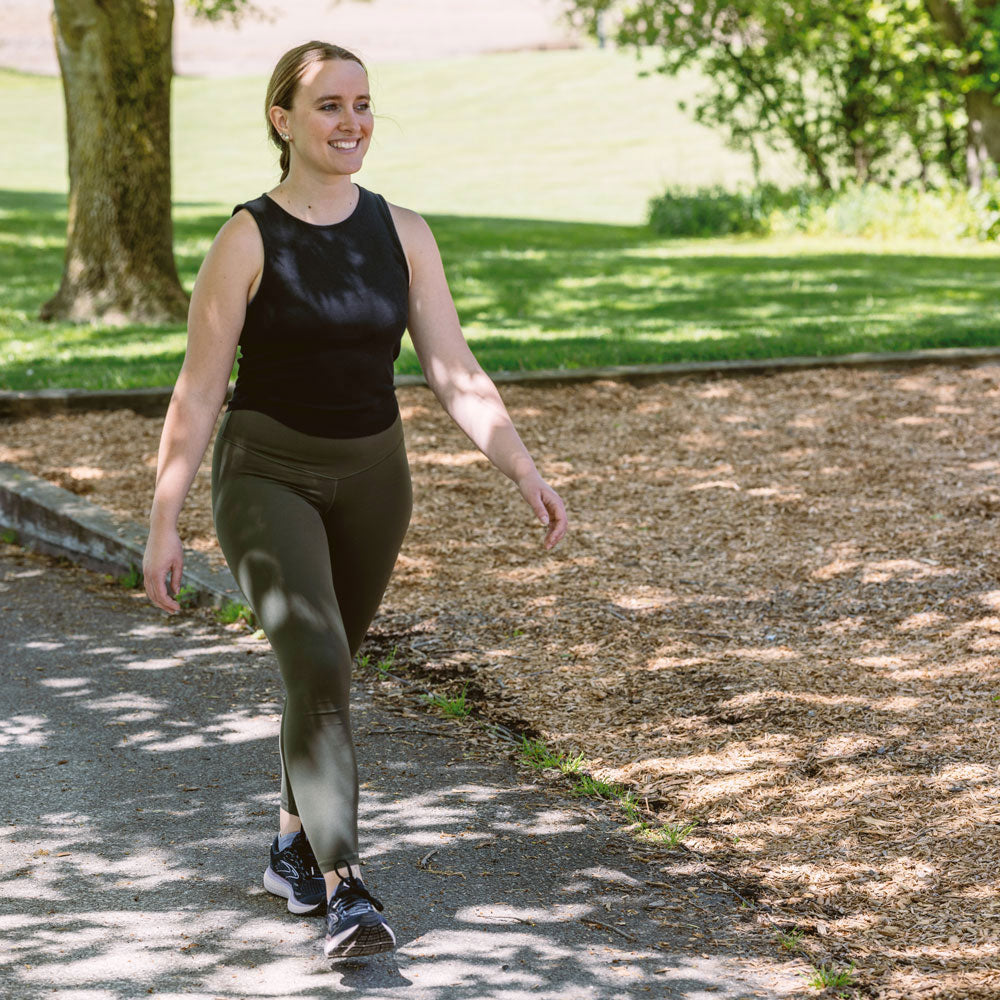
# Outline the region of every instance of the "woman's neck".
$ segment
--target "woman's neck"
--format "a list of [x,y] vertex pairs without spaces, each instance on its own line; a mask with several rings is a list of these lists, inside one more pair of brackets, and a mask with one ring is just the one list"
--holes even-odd
[[291,174],[268,194],[282,206],[305,221],[319,225],[339,222],[348,217],[355,206],[359,194],[350,175],[342,175],[330,178],[314,179]]

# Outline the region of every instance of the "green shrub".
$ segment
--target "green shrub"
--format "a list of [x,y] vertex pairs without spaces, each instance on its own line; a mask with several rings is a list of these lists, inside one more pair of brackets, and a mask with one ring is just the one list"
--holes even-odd
[[720,186],[692,189],[676,186],[670,187],[661,195],[650,200],[648,211],[648,223],[655,233],[666,236],[706,237],[739,234],[767,235],[771,230],[771,218],[774,212],[807,204],[814,195],[808,188],[794,188],[783,191],[769,183],[749,190],[728,191]]
[[955,240],[968,239],[983,241],[995,239],[1000,233],[1000,185],[990,180],[976,193],[958,183],[927,190],[914,186],[891,189],[874,185],[847,185],[835,194],[827,194],[780,213],[772,221],[772,232],[800,231],[813,235],[831,234],[877,238],[901,237]]
[[718,186],[691,190],[671,188],[649,203],[649,224],[658,235],[708,237],[747,233],[760,236],[799,233],[817,236],[831,235],[873,238],[914,238],[985,241],[1000,238],[1000,180],[990,179],[976,192],[957,182],[928,190],[915,185],[897,188],[849,184],[834,192],[799,187],[782,190],[773,185],[763,185],[750,191],[729,192]]
[[691,189],[672,187],[649,202],[649,225],[659,236],[706,237],[746,233],[759,236],[782,235],[799,232],[817,236],[834,235],[876,238],[917,238],[985,241],[1000,238],[1000,180],[990,179],[976,192],[957,182],[928,190],[915,185],[897,188],[848,184],[835,192],[799,187],[782,190],[769,183],[748,191],[727,191],[719,186]]
[[992,179],[984,184],[979,192],[965,192],[967,219],[967,235],[982,241],[1000,239],[1000,179]]

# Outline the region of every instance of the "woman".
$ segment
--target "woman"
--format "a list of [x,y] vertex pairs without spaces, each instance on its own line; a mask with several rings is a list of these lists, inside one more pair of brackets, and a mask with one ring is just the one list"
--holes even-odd
[[366,69],[355,55],[337,46],[312,41],[285,54],[274,69],[266,99],[269,136],[281,151],[282,181],[268,193],[233,210],[206,256],[192,292],[185,359],[164,422],[143,572],[148,597],[158,607],[175,614],[183,562],[176,521],[223,404],[237,347],[242,348],[237,384],[215,442],[212,471],[213,514],[220,547],[277,655],[286,694],[279,739],[282,773],[279,825],[263,880],[267,890],[287,898],[292,913],[312,912],[327,903],[326,955],[342,958],[391,950],[396,943],[380,902],[368,892],[360,875],[357,836],[358,777],[348,711],[352,661],[378,608],[409,521],[412,498],[402,425],[393,387],[393,365],[406,326],[429,385],[452,418],[499,470],[511,478],[546,529],[544,546],[551,549],[566,531],[565,505],[538,473],[492,382],[479,366],[464,340],[433,235],[422,217],[352,183],[371,141],[373,119]]

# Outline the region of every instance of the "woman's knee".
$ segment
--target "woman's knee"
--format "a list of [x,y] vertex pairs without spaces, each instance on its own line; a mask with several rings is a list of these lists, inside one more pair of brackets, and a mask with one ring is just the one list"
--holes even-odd
[[290,696],[300,694],[306,697],[328,696],[332,690],[344,692],[349,690],[353,659],[343,628],[322,630],[298,629],[286,625],[271,632],[265,627],[278,661],[286,692]]

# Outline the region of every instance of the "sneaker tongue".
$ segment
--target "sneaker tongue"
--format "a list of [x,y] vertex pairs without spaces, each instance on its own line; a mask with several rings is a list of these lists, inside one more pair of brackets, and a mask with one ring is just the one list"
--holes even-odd
[[342,879],[339,883],[335,891],[334,896],[344,896],[351,892],[356,893],[359,886],[363,888],[363,884],[360,879],[352,877],[348,879]]
[[340,882],[330,900],[331,902],[343,900],[345,908],[349,910],[359,903],[365,906],[373,906],[380,912],[383,908],[381,902],[371,895],[360,878],[352,875]]
[[361,880],[352,876],[347,879],[342,879],[338,885],[333,896],[333,900],[343,900],[346,907],[350,908],[359,903],[367,903],[368,894]]

